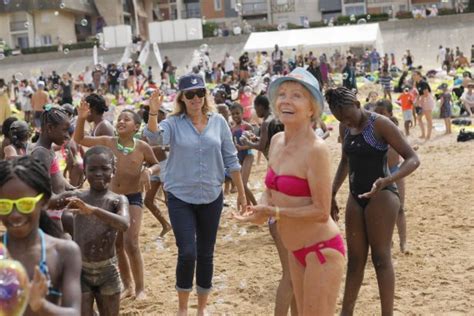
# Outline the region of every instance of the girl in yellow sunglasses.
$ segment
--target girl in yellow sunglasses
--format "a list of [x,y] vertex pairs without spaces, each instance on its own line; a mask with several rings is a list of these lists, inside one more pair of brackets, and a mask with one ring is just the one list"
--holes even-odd
[[52,194],[51,189],[51,181],[47,170],[43,164],[29,156],[6,161],[0,161],[0,219],[6,228],[5,234],[0,236],[0,240],[6,246],[11,257],[23,264],[31,280],[30,289],[29,305],[25,315],[79,315],[81,304],[80,274],[81,268],[81,255],[78,247],[74,242],[53,237],[62,235],[61,229],[50,219],[44,211]]

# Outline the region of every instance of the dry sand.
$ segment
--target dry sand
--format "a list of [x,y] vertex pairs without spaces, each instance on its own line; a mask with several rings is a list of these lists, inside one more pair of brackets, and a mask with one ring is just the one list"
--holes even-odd
[[[457,144],[455,135],[441,136],[441,132],[434,132],[434,139],[420,146],[418,151],[421,161],[421,167],[407,179],[406,213],[407,217],[409,255],[401,254],[398,247],[398,237],[395,230],[394,240],[393,259],[396,275],[395,313],[399,315],[441,315],[474,314],[474,215],[474,141]],[[266,226],[258,227],[241,226],[228,217],[232,208],[226,207],[222,217],[215,254],[214,291],[210,298],[209,312],[218,315],[272,315],[276,290],[281,272],[278,256]],[[172,233],[168,234],[163,242],[156,241],[162,226],[146,210],[141,237],[141,245],[144,257],[147,299],[139,302],[128,299],[122,302],[122,315],[171,315],[177,311],[177,297],[174,288],[177,251]],[[373,267],[369,257],[364,281],[362,285],[356,307],[356,315],[380,315],[379,293]],[[265,163],[262,159],[261,165],[254,166],[251,185],[255,192],[262,192]],[[337,142],[337,131],[327,140],[333,157],[333,173],[340,159],[340,146]],[[339,204],[344,207],[348,193],[347,180],[337,197]],[[195,314],[197,301],[195,293],[190,298],[190,316]],[[416,128],[410,141],[415,144],[420,131]],[[338,224],[344,233],[344,216]],[[339,312],[343,291],[341,287],[338,304]],[[235,196],[229,196],[228,201],[235,201]],[[437,119],[436,125],[443,124]]]

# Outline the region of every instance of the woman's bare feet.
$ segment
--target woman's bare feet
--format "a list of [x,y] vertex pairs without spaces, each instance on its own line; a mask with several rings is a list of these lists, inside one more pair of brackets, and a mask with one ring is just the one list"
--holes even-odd
[[135,300],[145,300],[147,297],[144,290],[137,292],[135,296]]
[[178,310],[177,315],[178,316],[187,316],[188,312],[187,314],[187,309],[182,310],[183,309]]
[[201,309],[203,310],[198,310],[197,312],[197,316],[208,316],[209,314],[207,311],[207,309]]

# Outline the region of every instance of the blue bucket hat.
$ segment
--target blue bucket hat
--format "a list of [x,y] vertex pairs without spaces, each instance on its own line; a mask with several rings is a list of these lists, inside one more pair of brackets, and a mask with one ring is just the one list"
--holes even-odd
[[278,78],[272,82],[269,87],[268,94],[270,102],[274,104],[276,98],[276,94],[280,85],[285,82],[290,81],[298,82],[308,89],[311,94],[315,99],[317,103],[320,106],[321,114],[324,108],[324,101],[323,96],[320,90],[320,86],[318,80],[310,73],[302,67],[296,67],[291,73],[285,76]]
[[204,89],[206,88],[204,80],[202,76],[192,73],[180,77],[178,84],[178,90],[182,91],[200,89]]

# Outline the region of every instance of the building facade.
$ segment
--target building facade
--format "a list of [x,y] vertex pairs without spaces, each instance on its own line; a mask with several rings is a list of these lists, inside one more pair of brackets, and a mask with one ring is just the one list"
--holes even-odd
[[10,48],[24,48],[72,43],[82,40],[94,34],[94,30],[97,25],[98,17],[97,13],[93,5],[86,1],[69,0],[53,1],[12,0],[0,2],[0,39],[4,41]]

